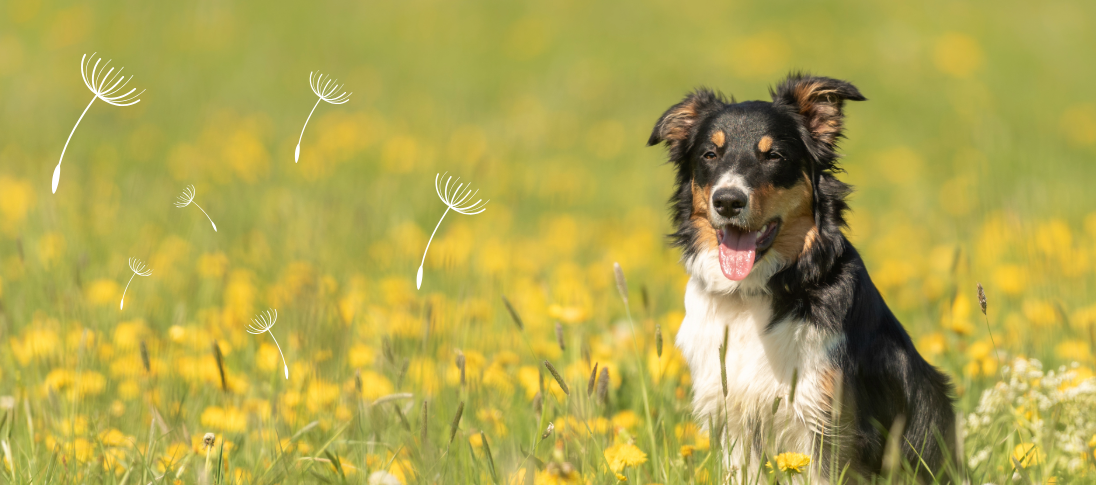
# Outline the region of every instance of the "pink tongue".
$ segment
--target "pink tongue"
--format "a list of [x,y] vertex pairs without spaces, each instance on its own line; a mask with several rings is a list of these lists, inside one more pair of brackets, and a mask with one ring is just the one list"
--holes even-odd
[[725,233],[719,246],[719,259],[722,272],[727,278],[736,281],[741,281],[747,277],[753,266],[756,249],[757,232],[742,233],[737,230],[729,228],[723,232]]

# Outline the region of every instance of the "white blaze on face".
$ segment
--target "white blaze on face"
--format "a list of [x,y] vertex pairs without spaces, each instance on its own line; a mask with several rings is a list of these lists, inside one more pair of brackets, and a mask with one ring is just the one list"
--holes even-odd
[[[726,278],[735,281],[741,281],[749,275],[755,261],[758,232],[744,232],[725,224],[719,224],[717,232],[720,268]],[[728,188],[740,190],[749,197],[751,191],[742,177],[732,173],[723,174],[712,189],[712,197],[721,189]],[[716,213],[712,213],[712,219],[718,222],[725,218]],[[709,207],[715,208],[714,200],[709,200]]]

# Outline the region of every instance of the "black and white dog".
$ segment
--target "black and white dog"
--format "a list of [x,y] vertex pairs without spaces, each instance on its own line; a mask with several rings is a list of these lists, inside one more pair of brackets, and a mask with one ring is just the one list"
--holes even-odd
[[[836,143],[842,136],[845,100],[866,100],[852,83],[794,73],[771,92],[772,101],[729,101],[714,92],[700,88],[662,114],[647,144],[666,143],[677,174],[671,209],[677,231],[670,236],[683,251],[682,260],[690,277],[685,294],[686,317],[675,340],[692,372],[695,414],[701,422],[725,423],[729,464],[737,467],[749,460],[755,464],[762,453],[797,452],[813,456],[812,472],[821,482],[831,475],[831,462],[865,479],[881,471],[889,433],[900,430],[901,456],[925,478],[939,475],[953,460],[955,421],[949,379],[922,358],[872,282],[859,255],[842,232],[850,187],[836,178]],[[727,395],[722,390],[719,348],[726,334]],[[776,398],[783,399],[774,415]]]

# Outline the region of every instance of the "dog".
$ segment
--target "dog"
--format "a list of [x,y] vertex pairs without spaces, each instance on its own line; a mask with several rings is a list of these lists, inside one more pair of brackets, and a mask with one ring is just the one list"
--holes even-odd
[[[837,144],[843,136],[845,102],[867,100],[852,83],[794,72],[770,91],[772,101],[734,101],[708,89],[697,89],[660,116],[647,143],[650,147],[664,142],[677,175],[670,208],[676,231],[670,236],[690,277],[684,294],[685,315],[675,341],[692,371],[694,413],[700,422],[719,424],[729,467],[742,467],[781,452],[799,452],[813,457],[810,472],[822,483],[835,472],[867,478],[884,472],[888,438],[920,478],[939,480],[953,466],[956,434],[950,379],[924,360],[872,282],[861,258],[843,232],[851,187],[838,179]],[[725,358],[725,384],[719,363]]]

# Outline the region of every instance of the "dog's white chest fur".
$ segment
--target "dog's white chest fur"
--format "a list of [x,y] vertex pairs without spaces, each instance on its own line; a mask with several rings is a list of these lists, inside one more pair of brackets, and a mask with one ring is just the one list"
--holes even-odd
[[[841,337],[825,333],[802,321],[784,320],[770,327],[772,315],[770,298],[761,294],[744,295],[740,292],[725,294],[710,294],[695,278],[690,280],[685,295],[686,315],[675,341],[687,360],[693,380],[694,408],[697,419],[703,424],[726,417],[728,445],[733,447],[728,458],[732,465],[740,466],[746,446],[752,447],[763,439],[770,453],[794,452],[813,455],[817,433],[827,428],[834,389],[839,373],[830,355],[841,342]],[[720,369],[719,348],[722,338],[727,328],[727,399],[723,399]],[[788,404],[794,374],[798,375],[794,403]],[[780,396],[781,402],[778,411],[773,415],[773,403]],[[755,458],[761,450],[753,449]]]

